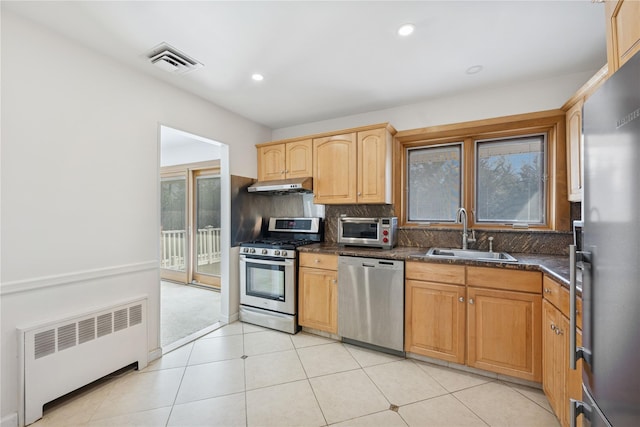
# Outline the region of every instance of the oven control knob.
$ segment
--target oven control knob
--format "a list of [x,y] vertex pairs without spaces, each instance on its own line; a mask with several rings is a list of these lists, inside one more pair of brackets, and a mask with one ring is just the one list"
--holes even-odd
[[384,243],[388,243],[389,239],[386,237],[384,237],[383,240]]
[[388,230],[383,230],[383,235],[386,236],[390,233],[389,232]]
[[274,253],[275,256],[279,256],[280,255],[280,251],[279,250],[275,250]]
[[249,248],[244,248],[243,251],[244,253],[248,253],[249,252]]
[[266,249],[262,249],[261,253],[264,255],[266,255],[268,252],[268,250]]
[[281,254],[282,256],[286,256],[287,255],[287,251],[282,251]]
[[255,249],[253,248],[252,248],[250,249],[250,253],[253,253],[251,254],[255,253]]

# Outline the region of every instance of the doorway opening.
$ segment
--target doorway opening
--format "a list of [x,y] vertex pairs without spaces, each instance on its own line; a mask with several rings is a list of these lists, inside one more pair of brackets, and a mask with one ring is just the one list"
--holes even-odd
[[221,173],[221,143],[164,126],[160,126],[161,159],[160,176],[160,240],[161,348],[166,352],[178,347],[217,327],[221,311],[222,246],[221,241],[222,220]]

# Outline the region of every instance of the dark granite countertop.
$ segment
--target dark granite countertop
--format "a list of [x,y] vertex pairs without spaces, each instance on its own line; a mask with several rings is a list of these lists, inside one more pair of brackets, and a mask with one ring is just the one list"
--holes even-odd
[[337,255],[354,256],[388,259],[406,260],[435,263],[458,264],[505,268],[512,269],[540,271],[548,275],[566,287],[569,286],[569,256],[535,254],[509,253],[519,261],[515,263],[452,259],[440,259],[428,258],[424,256],[429,248],[399,246],[390,250],[371,248],[342,246],[334,243],[319,243],[299,247],[298,251],[303,252],[328,253]]

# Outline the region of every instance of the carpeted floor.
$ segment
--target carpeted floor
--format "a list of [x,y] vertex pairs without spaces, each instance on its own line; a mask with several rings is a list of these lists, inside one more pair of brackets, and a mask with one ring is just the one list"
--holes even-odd
[[183,285],[170,282],[161,281],[161,346],[166,346],[178,340],[218,322],[220,313],[220,293],[216,291],[188,285]]

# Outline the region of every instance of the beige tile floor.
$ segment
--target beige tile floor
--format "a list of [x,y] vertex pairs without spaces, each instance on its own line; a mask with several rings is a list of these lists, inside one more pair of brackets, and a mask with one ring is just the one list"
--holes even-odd
[[56,402],[46,409],[43,419],[32,425],[36,427],[65,426],[182,426],[381,426],[559,426],[544,395],[540,390],[409,359],[404,359],[360,348],[302,332],[292,336],[236,321],[166,355],[141,371],[129,371],[78,393],[73,397]]

